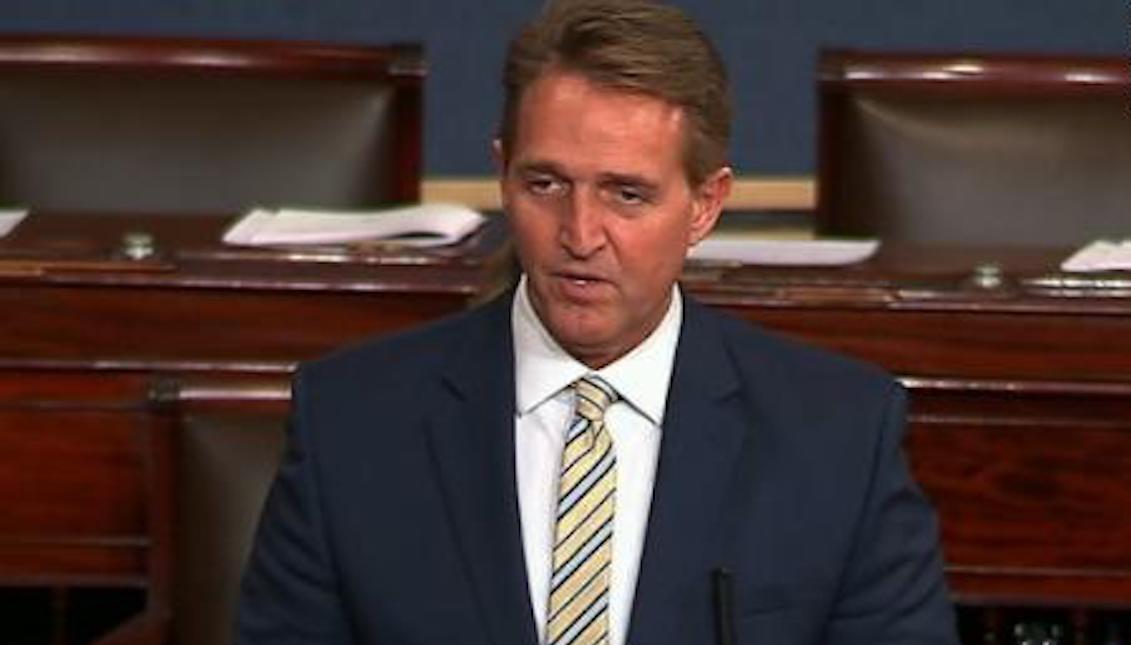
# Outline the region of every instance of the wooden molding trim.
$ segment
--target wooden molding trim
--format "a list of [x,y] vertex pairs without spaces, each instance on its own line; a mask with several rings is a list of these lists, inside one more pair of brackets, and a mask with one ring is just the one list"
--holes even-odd
[[500,202],[497,179],[493,177],[482,176],[478,177],[434,177],[422,179],[421,188],[421,202],[448,202],[462,204],[475,209],[488,210],[500,210]]
[[[812,210],[815,205],[815,181],[810,177],[801,176],[791,177],[772,177],[738,176],[734,183],[727,207],[734,210]],[[422,181],[421,201],[426,202],[453,202],[484,210],[496,210],[500,208],[497,179],[490,177],[476,176],[472,177],[429,177]]]

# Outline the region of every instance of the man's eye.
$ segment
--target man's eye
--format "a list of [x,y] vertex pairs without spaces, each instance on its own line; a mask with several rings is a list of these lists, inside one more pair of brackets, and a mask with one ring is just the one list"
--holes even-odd
[[646,202],[646,196],[640,190],[629,187],[620,187],[615,190],[615,197],[622,203],[630,205],[642,204]]
[[535,178],[528,178],[525,182],[526,190],[534,195],[543,196],[553,196],[561,193],[563,189],[563,183],[553,178],[537,177]]

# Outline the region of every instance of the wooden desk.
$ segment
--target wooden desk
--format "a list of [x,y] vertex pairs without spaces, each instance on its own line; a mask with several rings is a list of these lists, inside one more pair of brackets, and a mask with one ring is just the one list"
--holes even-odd
[[[962,604],[970,643],[1040,610],[1075,629],[1077,643],[1096,642],[1104,621],[1125,620],[1131,607],[1131,472],[1131,280],[1077,281],[1052,272],[1065,249],[886,248],[867,264],[841,269],[762,269],[713,265],[689,267],[684,284],[695,297],[788,335],[883,364],[911,389],[912,416],[908,447],[915,472],[940,510],[949,577]],[[207,402],[211,383],[278,403],[292,363],[369,334],[392,331],[460,309],[505,280],[504,234],[495,228],[464,246],[462,254],[405,255],[391,250],[360,255],[222,249],[215,241],[224,222],[219,218],[146,220],[164,254],[155,260],[114,266],[110,251],[138,221],[119,218],[82,219],[46,216],[32,220],[0,245],[0,308],[0,509],[0,581],[58,585],[109,584],[144,586],[149,541],[141,492],[147,467],[141,431],[151,419],[149,387],[176,378],[188,384],[187,396]]]
[[1059,275],[1053,270],[1068,252],[1062,249],[904,247],[884,250],[869,263],[839,270],[780,270],[745,267],[700,267],[689,270],[686,285],[697,298],[782,333],[881,364],[899,376],[911,392],[911,428],[907,445],[915,473],[940,512],[949,579],[960,603],[994,609],[978,617],[983,627],[1011,619],[1005,607],[1063,608],[1058,619],[1075,631],[1074,642],[1098,642],[1096,620],[1113,620],[1083,608],[1131,609],[1131,377],[1131,275],[1088,279]]
[[[152,531],[158,520],[149,515],[145,493],[155,468],[146,444],[155,418],[153,388],[184,380],[237,391],[252,399],[283,400],[293,364],[370,335],[395,331],[460,310],[491,291],[507,261],[505,232],[500,219],[454,249],[423,251],[374,247],[362,251],[224,248],[218,241],[230,217],[196,216],[127,217],[107,215],[34,214],[0,244],[0,507],[0,586],[147,588],[152,582]],[[135,261],[122,255],[123,236],[142,230],[152,236],[155,255]],[[208,398],[209,391],[196,389],[190,395]]]
[[[376,247],[356,254],[345,250],[275,250],[222,247],[218,240],[230,217],[152,217],[49,215],[34,215],[0,243],[0,310],[7,312],[0,344],[0,366],[86,366],[199,371],[288,371],[294,363],[371,334],[398,330],[460,309],[489,290],[504,253],[505,232],[499,220],[458,248],[432,251]],[[121,256],[122,238],[132,231],[144,231],[153,237],[157,255],[136,262]]]

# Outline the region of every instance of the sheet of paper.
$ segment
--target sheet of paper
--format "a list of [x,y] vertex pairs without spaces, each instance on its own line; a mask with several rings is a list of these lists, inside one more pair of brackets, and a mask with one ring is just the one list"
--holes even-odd
[[1061,264],[1061,269],[1066,272],[1096,272],[1122,270],[1131,270],[1131,239],[1119,241],[1103,240],[1093,241],[1076,252]]
[[8,234],[28,215],[28,209],[0,209],[0,238],[4,237]]
[[745,264],[783,266],[835,266],[852,264],[865,260],[873,255],[879,247],[879,240],[777,240],[723,237],[708,237],[690,250],[688,257],[697,260],[737,262]]
[[223,238],[225,243],[250,246],[273,245],[336,244],[380,240],[394,241],[408,246],[437,246],[455,243],[480,227],[486,220],[485,216],[467,207],[450,204],[425,204],[416,206],[364,212],[324,211],[293,209],[257,209],[250,212],[228,229]]

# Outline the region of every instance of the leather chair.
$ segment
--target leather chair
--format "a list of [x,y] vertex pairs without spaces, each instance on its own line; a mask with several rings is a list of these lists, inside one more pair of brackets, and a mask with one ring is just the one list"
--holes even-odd
[[819,66],[819,151],[817,232],[822,235],[869,236],[917,242],[996,243],[1076,245],[1101,236],[1131,236],[1131,118],[1127,118],[1131,84],[1126,59],[952,55],[904,55],[849,52],[824,52]]
[[419,46],[359,47],[331,46],[312,43],[34,36],[4,36],[0,38],[0,203],[57,211],[236,213],[257,205],[302,205],[332,208],[355,208],[418,200],[421,150],[421,99],[424,68]]
[[248,383],[159,381],[152,389],[151,404],[163,423],[153,423],[148,444],[152,464],[149,489],[150,551],[146,611],[97,641],[95,645],[215,645],[231,641],[239,585],[259,516],[284,448],[286,411],[289,401],[289,386],[284,377]]
[[203,415],[187,416],[179,429],[176,443],[177,461],[176,530],[174,558],[172,642],[181,645],[202,645],[226,643],[231,640],[238,586],[261,509],[279,462],[284,442],[284,425],[281,418],[262,415]]

